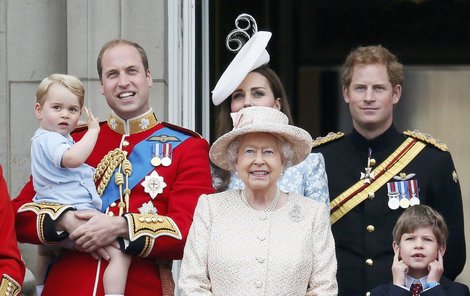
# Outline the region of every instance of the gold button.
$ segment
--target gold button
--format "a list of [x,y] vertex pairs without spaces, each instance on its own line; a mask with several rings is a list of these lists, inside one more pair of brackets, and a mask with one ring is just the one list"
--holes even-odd
[[366,260],[366,264],[369,266],[372,266],[374,264],[373,260],[369,258],[369,259]]
[[375,227],[373,225],[369,225],[366,227],[367,231],[367,232],[371,233],[375,231]]
[[376,160],[371,158],[369,164],[371,165],[369,166],[374,166],[376,164]]
[[368,292],[364,295],[369,296],[372,294],[369,292]]
[[369,193],[368,196],[369,199],[371,200],[375,198],[375,194],[373,193]]
[[128,147],[129,146],[129,142],[126,140],[124,140],[122,144],[123,147]]

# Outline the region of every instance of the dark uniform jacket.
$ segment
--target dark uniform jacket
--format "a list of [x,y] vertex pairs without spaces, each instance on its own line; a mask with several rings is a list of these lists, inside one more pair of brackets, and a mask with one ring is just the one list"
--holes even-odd
[[[446,278],[441,278],[440,284],[430,289],[424,290],[421,294],[421,296],[470,296],[469,288],[466,285],[454,282]],[[411,292],[401,287],[391,284],[386,284],[374,288],[371,292],[371,296],[411,296]]]
[[[338,275],[339,295],[347,296],[364,295],[374,287],[392,281],[391,266],[393,257],[392,240],[392,230],[399,216],[405,210],[400,207],[393,211],[388,205],[387,183],[376,191],[374,197],[365,200],[331,226],[335,239],[338,264]],[[461,272],[465,264],[465,243],[461,192],[454,166],[450,153],[429,143],[402,171],[409,180],[416,180],[419,191],[419,198],[421,203],[431,206],[442,214],[447,222],[450,234],[444,259],[445,276],[453,280]],[[361,174],[367,165],[369,149],[372,157],[376,162],[375,167],[379,165],[404,142],[407,136],[398,132],[393,125],[384,134],[370,141],[361,136],[357,131],[321,145],[313,148],[314,152],[321,152],[325,159],[331,201],[361,179]]]

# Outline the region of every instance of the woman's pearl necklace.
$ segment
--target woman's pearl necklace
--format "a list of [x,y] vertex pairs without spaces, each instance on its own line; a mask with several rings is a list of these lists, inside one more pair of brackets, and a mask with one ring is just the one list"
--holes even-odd
[[[275,194],[270,204],[264,210],[264,212],[273,212],[276,207],[279,201],[280,197],[280,190],[278,187]],[[251,207],[246,196],[245,189],[243,189],[241,193],[242,199],[246,205],[250,206]]]

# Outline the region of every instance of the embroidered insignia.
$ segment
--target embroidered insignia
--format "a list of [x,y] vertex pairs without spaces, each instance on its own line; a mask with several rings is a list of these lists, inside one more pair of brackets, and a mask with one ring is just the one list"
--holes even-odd
[[421,132],[417,130],[409,131],[411,130],[407,130],[402,133],[413,138],[415,138],[424,142],[427,143],[431,144],[436,147],[443,151],[448,151],[448,149],[447,145],[442,142],[438,139],[433,138],[432,136],[426,133]]
[[458,183],[459,179],[456,171],[454,170],[452,173],[452,177],[454,182],[457,183]]
[[155,206],[153,205],[152,201],[150,201],[146,203],[143,203],[141,207],[138,208],[139,212],[142,214],[157,214],[157,210]]
[[163,177],[159,176],[157,172],[153,171],[150,175],[145,177],[145,180],[140,184],[145,188],[144,190],[145,192],[150,194],[151,198],[153,199],[159,194],[163,192],[163,189],[168,185],[164,182]]
[[170,142],[168,141],[176,142],[180,142],[180,139],[176,137],[172,136],[162,135],[160,136],[153,136],[147,139],[147,141],[157,141],[163,143]]
[[333,133],[335,132],[329,132],[326,136],[322,137],[317,137],[312,143],[312,147],[316,147],[321,145],[332,141],[340,138],[344,136],[344,134],[343,132],[339,132]]
[[140,121],[139,127],[143,130],[145,130],[150,124],[150,120],[147,118],[142,118]]
[[110,127],[114,130],[116,130],[118,125],[118,124],[115,118],[111,118],[109,122]]
[[300,222],[304,218],[302,213],[300,205],[297,204],[296,203],[290,212],[290,219],[294,222]]
[[398,175],[393,177],[396,180],[408,180],[414,177],[417,174],[411,173],[412,174],[407,174],[403,172]]

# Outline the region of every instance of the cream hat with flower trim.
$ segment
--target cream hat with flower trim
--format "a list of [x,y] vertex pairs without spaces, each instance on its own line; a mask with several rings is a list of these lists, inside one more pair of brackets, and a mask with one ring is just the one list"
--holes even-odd
[[309,133],[301,128],[288,124],[288,119],[286,115],[274,108],[257,106],[240,109],[240,111],[232,114],[234,125],[233,130],[225,134],[214,142],[210,149],[209,155],[212,162],[221,168],[227,170],[234,170],[234,163],[230,163],[230,161],[227,157],[227,149],[230,144],[239,137],[251,133],[269,133],[290,143],[293,154],[291,161],[291,165],[295,165],[303,161],[309,155],[311,148],[312,138]]
[[[253,17],[247,14],[242,14],[235,20],[236,29],[229,33],[226,40],[226,45],[229,50],[238,52],[237,54],[221,76],[212,92],[212,100],[215,106],[219,105],[231,95],[242,82],[245,77],[252,71],[269,62],[270,58],[269,54],[265,49],[273,33],[266,31],[257,31],[257,26]],[[249,24],[245,27],[240,27],[240,21],[244,21]],[[233,49],[230,45],[231,41],[239,45]],[[247,31],[251,28],[254,33],[251,37]],[[242,47],[243,39],[250,39]]]

